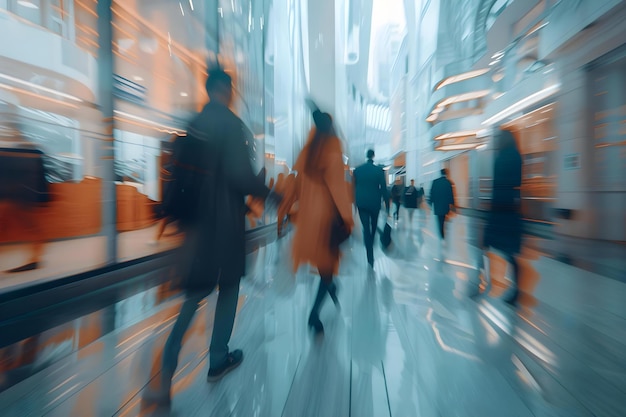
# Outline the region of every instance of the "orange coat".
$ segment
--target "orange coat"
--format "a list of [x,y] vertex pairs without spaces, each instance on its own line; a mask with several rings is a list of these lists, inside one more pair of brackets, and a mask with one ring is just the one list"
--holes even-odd
[[333,271],[334,275],[338,272],[339,258],[339,252],[330,248],[331,223],[335,214],[335,205],[347,226],[352,229],[353,223],[351,201],[344,175],[344,170],[340,140],[334,136],[325,139],[324,147],[320,153],[319,170],[313,178],[303,171],[308,156],[312,134],[310,135],[309,142],[301,152],[294,167],[298,174],[292,186],[286,191],[284,203],[290,206],[297,202],[298,206],[292,252],[294,271],[299,265],[308,263],[316,267],[321,271]]

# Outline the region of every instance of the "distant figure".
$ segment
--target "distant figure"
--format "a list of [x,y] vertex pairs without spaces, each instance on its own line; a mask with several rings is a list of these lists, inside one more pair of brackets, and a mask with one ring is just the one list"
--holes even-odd
[[451,182],[447,178],[447,169],[441,169],[441,177],[433,181],[430,192],[430,202],[434,208],[434,213],[438,219],[439,231],[441,239],[445,241],[445,224],[446,218],[451,209],[454,210],[455,204],[453,191]]
[[411,228],[414,211],[418,208],[418,200],[420,199],[419,190],[415,186],[415,182],[412,178],[409,186],[405,188],[404,195],[404,205],[407,210],[409,217],[409,228]]
[[399,215],[400,207],[402,203],[403,192],[404,190],[404,186],[400,177],[398,177],[395,181],[394,185],[392,186],[390,194],[395,207],[395,210],[393,214],[394,220],[399,220]]
[[252,195],[258,198],[266,198],[270,191],[264,184],[262,177],[254,174],[246,143],[253,137],[241,120],[229,108],[232,98],[232,86],[231,77],[221,69],[210,70],[206,86],[210,101],[191,122],[188,129],[189,137],[193,138],[197,149],[182,148],[178,151],[200,166],[189,166],[187,162],[181,160],[180,167],[205,176],[200,185],[198,214],[192,221],[181,224],[185,234],[185,240],[181,251],[183,271],[182,284],[186,297],[164,348],[161,376],[161,390],[158,397],[160,403],[169,404],[171,381],[177,366],[183,338],[201,300],[206,297],[219,285],[219,292],[210,347],[210,367],[207,378],[209,382],[217,381],[243,361],[243,354],[241,350],[230,351],[228,345],[233,327],[238,300],[240,279],[245,272],[245,195]]
[[[298,207],[292,253],[294,269],[303,264],[310,264],[316,267],[320,276],[319,288],[307,324],[318,333],[323,333],[323,326],[319,318],[319,311],[327,292],[336,304],[338,303],[333,275],[338,272],[340,252],[335,236],[338,228],[344,228],[344,233],[349,234],[353,226],[351,199],[346,192],[341,143],[335,133],[330,115],[315,109],[313,115],[315,126],[311,131],[307,143],[301,152],[294,167],[298,174],[292,188],[294,192],[287,192],[283,202],[290,206],[297,201]],[[289,209],[281,208],[282,213]]]
[[27,142],[12,142],[3,143],[0,149],[0,228],[3,223],[16,222],[27,232],[31,249],[31,256],[25,264],[6,271],[10,273],[16,273],[34,270],[40,267],[43,254],[44,240],[38,215],[37,208],[50,200],[49,185],[46,179],[43,159],[44,153]]
[[367,255],[368,264],[373,268],[374,264],[373,247],[381,203],[381,199],[385,203],[387,214],[389,213],[389,197],[385,179],[384,170],[380,167],[374,164],[373,159],[375,155],[374,151],[371,149],[367,151],[367,162],[356,168],[353,173],[353,187],[355,195],[355,202],[363,228],[363,237]]
[[520,190],[522,181],[522,159],[513,134],[507,130],[499,130],[494,137],[496,152],[494,163],[492,201],[491,209],[489,213],[484,234],[483,251],[479,260],[479,265],[483,271],[487,286],[485,293],[488,293],[491,282],[489,275],[489,261],[484,252],[493,247],[503,253],[505,259],[512,267],[512,287],[503,295],[503,300],[510,304],[516,304],[519,293],[518,287],[519,267],[516,258],[521,249],[522,227],[522,222],[520,210],[521,200]]

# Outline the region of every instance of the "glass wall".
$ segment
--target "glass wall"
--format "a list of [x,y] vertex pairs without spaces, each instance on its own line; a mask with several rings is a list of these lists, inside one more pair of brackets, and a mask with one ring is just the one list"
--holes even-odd
[[[249,152],[256,170],[266,167],[268,180],[289,172],[311,122],[303,101],[304,82],[300,4],[287,0],[218,0],[216,9],[207,2],[164,1],[157,4],[144,0],[113,1],[111,26],[113,65],[110,91],[102,92],[102,84],[111,71],[99,59],[98,3],[81,0],[46,0],[28,1],[0,0],[0,38],[24,40],[19,47],[8,42],[0,44],[0,231],[0,290],[43,280],[48,280],[175,248],[182,240],[175,224],[165,224],[161,215],[162,192],[173,140],[184,134],[188,119],[208,101],[204,87],[208,64],[218,60],[234,76],[236,95],[234,110],[254,133]],[[113,123],[103,118],[103,108],[113,99]],[[248,219],[250,229],[275,221],[267,217],[260,220]],[[277,33],[290,33],[282,38]]]

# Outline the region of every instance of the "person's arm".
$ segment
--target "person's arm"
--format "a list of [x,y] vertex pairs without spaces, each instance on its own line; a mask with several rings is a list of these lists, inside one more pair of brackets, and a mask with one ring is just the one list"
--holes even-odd
[[390,208],[390,198],[385,178],[384,171],[380,170],[379,173],[378,178],[379,176],[378,181],[382,197],[384,201],[386,209],[386,213],[389,214]]
[[270,191],[268,187],[265,186],[263,177],[254,174],[249,156],[249,151],[245,140],[253,140],[251,132],[241,123],[239,129],[234,122],[229,128],[230,132],[226,132],[227,136],[224,143],[223,154],[224,158],[222,162],[225,165],[223,171],[230,186],[237,190],[243,196],[248,195],[252,195],[256,197],[266,198]]

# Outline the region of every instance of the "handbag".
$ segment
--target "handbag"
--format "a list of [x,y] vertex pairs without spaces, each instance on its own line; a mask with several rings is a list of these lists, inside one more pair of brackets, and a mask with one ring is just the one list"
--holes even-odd
[[338,247],[345,241],[349,238],[350,232],[346,226],[344,221],[335,207],[335,214],[331,223],[331,239],[330,243],[331,247]]

